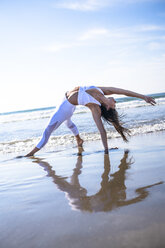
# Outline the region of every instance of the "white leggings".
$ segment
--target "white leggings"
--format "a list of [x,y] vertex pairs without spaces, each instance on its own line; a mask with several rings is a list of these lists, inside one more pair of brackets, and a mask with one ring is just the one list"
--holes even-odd
[[59,106],[58,106],[56,111],[51,118],[49,123],[44,132],[42,137],[40,141],[37,145],[36,147],[39,149],[40,149],[47,143],[50,136],[52,132],[58,128],[64,121],[66,125],[71,131],[72,131],[75,136],[79,134],[78,130],[75,124],[71,121],[71,117],[76,108],[74,104],[73,106],[65,97],[63,101]]

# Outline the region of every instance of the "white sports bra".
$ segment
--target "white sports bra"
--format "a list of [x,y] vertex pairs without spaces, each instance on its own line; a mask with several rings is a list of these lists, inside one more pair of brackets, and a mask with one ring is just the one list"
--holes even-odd
[[94,86],[83,86],[85,87],[80,87],[78,93],[78,104],[81,105],[85,105],[89,103],[94,103],[100,106],[101,106],[101,103],[98,101],[92,96],[85,91],[91,89],[96,89],[102,93],[104,95],[103,91],[101,89]]

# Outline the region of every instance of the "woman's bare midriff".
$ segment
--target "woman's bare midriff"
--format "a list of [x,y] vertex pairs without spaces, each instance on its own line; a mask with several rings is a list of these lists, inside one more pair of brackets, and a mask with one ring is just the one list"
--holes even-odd
[[78,105],[78,92],[80,87],[76,87],[72,90],[67,92],[66,95],[67,98],[70,103],[74,105]]
[[[76,87],[72,90],[67,92],[66,95],[67,98],[70,103],[74,105],[78,105],[78,92],[80,87],[78,87],[80,86]],[[87,93],[97,100],[97,101],[102,102],[102,98],[105,96],[97,90],[95,89],[90,89],[85,91],[87,92]],[[87,104],[86,106],[88,107]]]

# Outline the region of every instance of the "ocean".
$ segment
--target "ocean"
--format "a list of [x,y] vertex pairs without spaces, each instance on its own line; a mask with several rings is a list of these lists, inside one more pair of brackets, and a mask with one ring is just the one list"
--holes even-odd
[[[4,113],[0,113],[0,154],[16,153],[17,154],[24,153],[30,151],[39,141],[45,128],[48,123],[50,118],[55,111],[55,107],[49,107],[47,108],[33,109],[29,110],[10,112]],[[158,93],[150,95],[150,96],[154,97],[157,103],[155,107],[140,99],[128,97],[116,98],[116,108],[120,115],[124,115],[124,126],[130,129],[132,136],[139,134],[154,132],[165,130],[165,93]],[[73,122],[77,125],[82,138],[86,141],[92,141],[99,140],[100,136],[92,117],[90,110],[87,108],[82,106],[78,106],[72,118]],[[68,145],[76,146],[74,137],[63,123],[51,136],[48,143],[43,149],[48,150],[55,150],[62,146],[63,147],[68,147]],[[107,133],[109,139],[114,139],[119,137],[119,135],[112,126],[105,124],[105,126]]]

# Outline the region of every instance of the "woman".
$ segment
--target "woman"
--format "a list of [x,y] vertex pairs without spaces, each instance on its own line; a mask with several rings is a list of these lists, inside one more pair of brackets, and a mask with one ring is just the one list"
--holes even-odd
[[82,147],[83,141],[80,136],[77,128],[75,124],[71,121],[71,117],[77,105],[83,105],[87,107],[91,110],[93,118],[100,133],[102,142],[104,147],[105,154],[108,154],[108,148],[107,135],[102,122],[102,118],[113,125],[117,131],[122,136],[123,140],[127,141],[126,134],[129,134],[129,130],[123,127],[120,122],[117,111],[115,109],[115,101],[113,97],[106,98],[105,95],[109,95],[116,94],[139,98],[144,100],[148,103],[155,105],[156,103],[154,99],[150,97],[141,94],[126,90],[118,88],[110,87],[100,87],[90,86],[80,87],[81,86],[73,88],[75,89],[67,92],[63,101],[60,105],[56,110],[43,134],[42,138],[36,147],[29,153],[25,156],[32,156],[44,146],[47,142],[52,132],[56,130],[64,121],[67,126],[73,133],[76,139],[78,147]]

